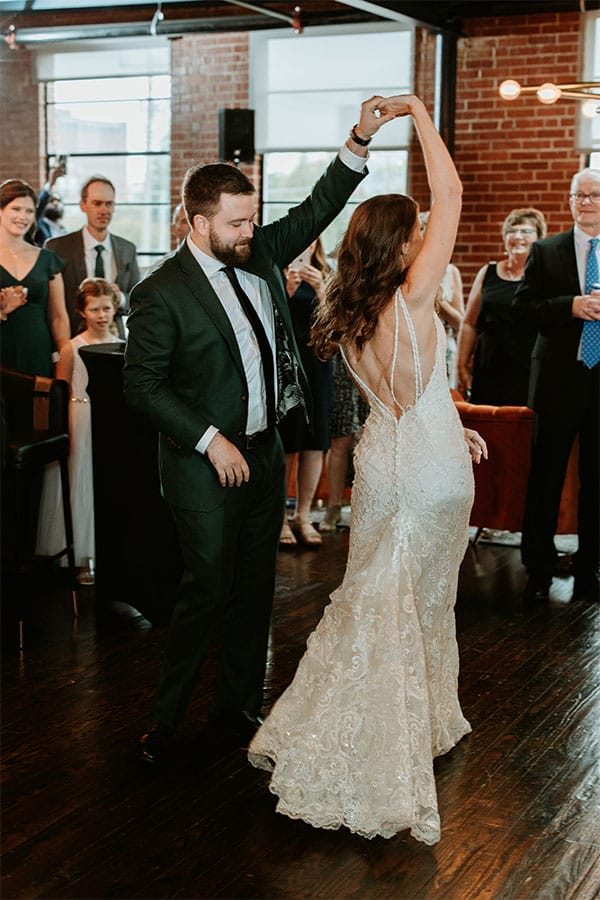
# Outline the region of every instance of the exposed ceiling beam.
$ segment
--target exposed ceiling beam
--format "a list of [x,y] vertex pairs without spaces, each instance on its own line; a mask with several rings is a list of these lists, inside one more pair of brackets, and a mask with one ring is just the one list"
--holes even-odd
[[[242,0],[222,0],[231,5],[244,8],[285,22],[294,28],[297,27],[298,17],[294,18],[289,16],[264,7],[265,6],[259,7],[257,5],[247,2],[242,2]],[[299,8],[297,7],[297,10],[299,14]]]
[[412,25],[417,24],[431,27],[428,23],[422,22],[412,17],[372,2],[367,2],[367,0],[337,0],[343,5],[357,9],[363,12],[406,25]]

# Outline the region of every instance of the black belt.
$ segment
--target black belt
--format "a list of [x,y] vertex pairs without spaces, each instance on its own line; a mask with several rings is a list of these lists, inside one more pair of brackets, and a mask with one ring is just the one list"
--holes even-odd
[[265,446],[272,440],[274,433],[274,429],[265,429],[265,430],[249,435],[240,435],[238,441],[241,449],[249,450]]

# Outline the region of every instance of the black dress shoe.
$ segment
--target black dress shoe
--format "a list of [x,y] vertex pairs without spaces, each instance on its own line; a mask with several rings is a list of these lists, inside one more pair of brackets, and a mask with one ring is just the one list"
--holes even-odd
[[549,601],[549,593],[551,582],[551,578],[544,576],[536,576],[530,575],[527,581],[524,591],[524,598],[529,601],[544,602]]
[[165,763],[169,756],[172,746],[174,730],[164,725],[157,724],[151,728],[141,737],[139,745],[141,760],[150,765],[155,766],[159,766]]
[[575,576],[572,600],[593,603],[600,603],[600,584],[595,577],[585,578],[579,576]]

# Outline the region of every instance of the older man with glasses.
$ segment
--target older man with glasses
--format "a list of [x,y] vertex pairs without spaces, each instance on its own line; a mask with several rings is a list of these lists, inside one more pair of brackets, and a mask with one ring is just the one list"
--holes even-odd
[[599,474],[600,470],[599,412],[600,352],[600,169],[587,168],[575,174],[571,182],[570,205],[574,226],[568,231],[537,242],[533,245],[522,282],[515,296],[515,308],[522,320],[537,328],[538,334],[533,350],[528,404],[535,412],[531,465],[522,539],[522,560],[528,571],[526,598],[538,600],[548,600],[556,554],[554,540],[561,494],[570,451],[575,438],[579,436],[579,462],[580,488],[578,510],[578,550],[573,559],[574,588],[573,599],[599,601],[600,515]]

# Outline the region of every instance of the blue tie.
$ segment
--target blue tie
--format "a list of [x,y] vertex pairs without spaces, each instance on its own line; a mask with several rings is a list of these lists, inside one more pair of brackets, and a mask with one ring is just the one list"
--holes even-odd
[[[585,320],[583,326],[581,356],[582,362],[590,369],[600,362],[600,320],[592,321]],[[596,247],[599,243],[600,238],[592,238],[589,242],[590,248],[587,260],[585,282],[585,294],[590,293],[593,287],[600,288],[600,277],[596,252]]]

